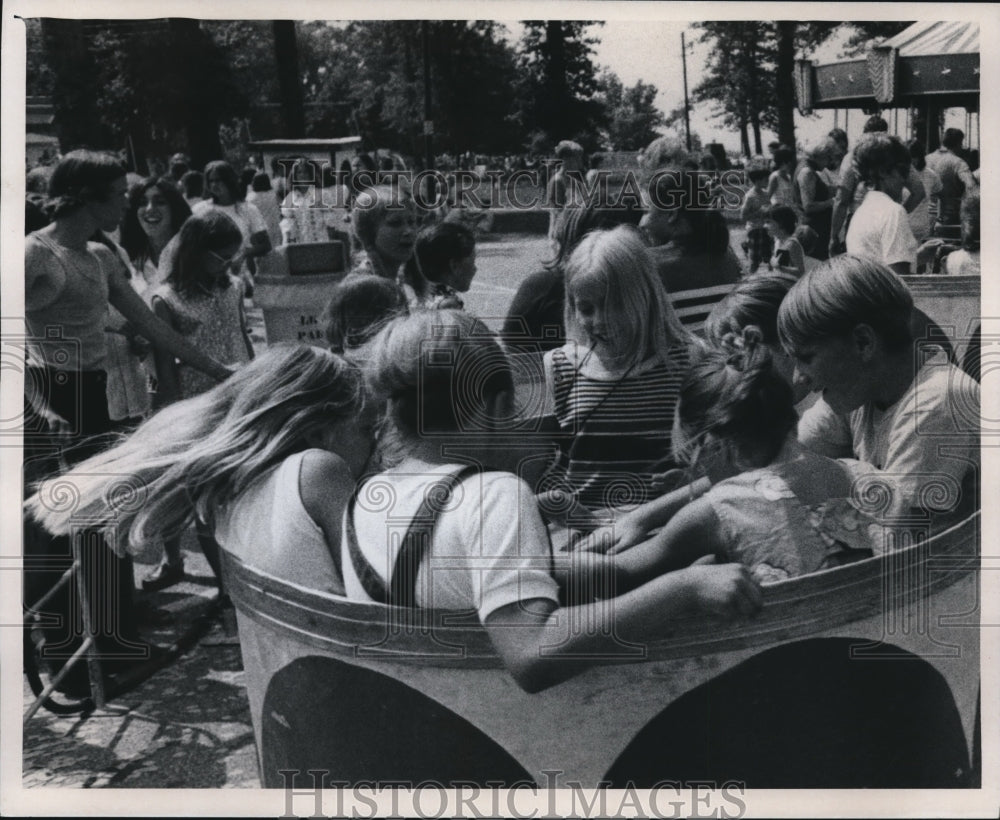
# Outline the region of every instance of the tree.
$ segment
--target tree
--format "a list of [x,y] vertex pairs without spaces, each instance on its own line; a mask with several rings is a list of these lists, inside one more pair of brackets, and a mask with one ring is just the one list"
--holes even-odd
[[[711,44],[712,48],[706,66],[708,74],[692,95],[696,100],[714,102],[726,124],[740,131],[743,151],[750,154],[749,128],[753,130],[755,153],[762,153],[760,130],[765,127],[776,131],[779,141],[790,146],[795,146],[794,114],[796,103],[793,75],[796,52],[809,52],[844,24],[832,21],[740,21],[704,23],[696,26],[702,31],[701,41]],[[887,24],[849,24],[862,27],[888,25]]]
[[52,97],[55,81],[55,75],[50,65],[43,41],[42,19],[37,18],[27,18],[23,20],[26,31],[26,97]]
[[592,25],[601,25],[592,21],[548,21],[523,21],[524,32],[518,51],[521,77],[518,87],[520,102],[517,117],[523,134],[539,130],[556,139],[595,134],[601,111],[594,96],[598,89],[595,66],[592,59],[597,39],[586,32]]
[[[676,107],[669,112],[664,119],[664,126],[670,135],[676,136],[681,143],[686,145],[685,114],[683,104]],[[694,131],[690,131],[691,153],[695,155],[699,154],[703,148],[703,142],[700,135]]]
[[[312,126],[332,127],[337,134],[346,128],[363,136],[370,145],[391,147],[414,156],[422,154],[424,109],[423,47],[419,21],[358,21],[339,27],[324,23],[301,23],[299,36],[306,105]],[[507,150],[516,138],[512,116],[515,100],[516,66],[513,50],[504,42],[503,27],[491,21],[442,20],[428,22],[432,108],[435,150],[491,152]]]
[[692,98],[697,102],[712,102],[719,110],[718,114],[726,125],[740,131],[743,154],[751,154],[747,127],[753,128],[755,153],[762,154],[761,127],[776,127],[774,66],[775,38],[774,24],[758,21],[735,21],[731,22],[706,22],[695,25],[702,31],[700,42],[713,44],[706,63],[706,77],[692,90]]
[[655,85],[644,83],[641,79],[629,88],[625,88],[616,74],[606,69],[599,78],[599,100],[603,106],[608,141],[612,150],[632,151],[642,149],[659,134],[658,129],[665,124],[665,119],[655,104],[657,89]]
[[42,48],[30,43],[31,73],[27,85],[39,94],[50,88],[63,151],[84,145],[96,148],[128,149],[136,170],[145,170],[146,158],[155,155],[162,157],[179,150],[188,150],[200,163],[219,156],[218,121],[240,101],[225,62],[195,19],[121,20],[63,20],[42,18],[37,29],[29,26],[28,37],[41,36]]
[[431,77],[435,124],[435,143],[441,149],[456,152],[469,149],[484,153],[498,153],[508,151],[523,139],[523,134],[519,133],[513,116],[516,104],[517,65],[515,54],[505,40],[503,27],[491,21],[458,21],[444,20],[430,23],[430,39],[432,55]]
[[[97,67],[88,46],[87,38],[81,20],[42,18],[39,29],[43,46],[41,53],[44,57],[35,63],[40,75],[43,62],[51,73],[50,84],[56,127],[62,152],[81,146],[99,147],[105,144],[108,134],[102,123],[97,103],[98,90]],[[35,79],[29,76],[28,87]]]
[[224,102],[228,117],[248,118],[257,132],[279,137],[284,131],[280,101],[280,86],[272,23],[266,20],[240,20],[236,21],[202,21],[200,27],[211,39],[213,47],[225,64],[225,72],[231,80],[233,91]]
[[287,137],[292,138],[300,138],[305,136],[305,120],[303,104],[303,89],[300,77],[296,31],[294,20],[276,20],[272,22],[275,57],[281,94],[282,107]]

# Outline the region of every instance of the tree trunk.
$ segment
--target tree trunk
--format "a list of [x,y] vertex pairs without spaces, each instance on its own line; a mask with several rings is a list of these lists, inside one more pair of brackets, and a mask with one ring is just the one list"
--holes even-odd
[[201,168],[206,162],[222,158],[222,149],[219,137],[218,100],[214,92],[214,73],[211,69],[207,51],[209,44],[197,20],[188,18],[172,18],[168,21],[175,58],[177,80],[184,92],[188,104],[184,113],[184,126],[193,167]]
[[751,156],[748,132],[748,119],[745,113],[740,116],[739,127],[741,139],[741,151],[744,156]]
[[758,73],[761,69],[758,63],[757,42],[761,36],[759,24],[751,24],[747,32],[750,36],[748,41],[743,42],[743,50],[745,55],[745,70],[748,79],[749,103],[749,115],[754,137],[754,149],[755,155],[762,155],[760,112],[762,107],[759,90]]
[[546,28],[546,47],[549,57],[547,71],[548,100],[543,101],[543,115],[544,129],[554,142],[572,136],[576,123],[575,112],[571,111],[566,80],[565,34],[561,21],[547,21]]
[[282,110],[287,138],[300,138],[305,136],[305,123],[303,93],[299,75],[295,22],[291,20],[274,20],[273,25],[275,55],[282,105]]
[[57,136],[63,153],[83,146],[98,148],[104,144],[104,136],[95,102],[97,96],[94,90],[95,68],[88,50],[82,20],[42,18],[41,27],[45,57],[54,75],[54,86],[52,98]]
[[777,124],[777,135],[780,142],[794,149],[795,145],[795,132],[794,113],[796,105],[794,79],[795,39],[796,21],[777,21],[776,92]]

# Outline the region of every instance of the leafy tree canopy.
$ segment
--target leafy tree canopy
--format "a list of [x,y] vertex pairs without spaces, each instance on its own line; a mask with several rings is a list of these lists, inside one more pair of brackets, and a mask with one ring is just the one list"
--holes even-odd
[[659,135],[659,129],[667,123],[662,113],[655,105],[657,87],[640,80],[627,89],[615,73],[606,69],[598,79],[600,101],[604,110],[607,142],[612,150],[629,151],[640,150]]

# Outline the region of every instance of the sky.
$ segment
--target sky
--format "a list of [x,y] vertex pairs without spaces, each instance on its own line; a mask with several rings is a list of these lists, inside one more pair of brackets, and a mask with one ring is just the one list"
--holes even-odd
[[[698,42],[700,33],[688,23],[681,21],[651,21],[607,20],[603,26],[594,30],[602,41],[596,48],[595,62],[613,69],[627,87],[640,80],[658,87],[656,103],[665,114],[683,105],[684,96],[681,51],[681,32],[685,34],[688,54],[687,65],[689,92],[701,80],[710,45]],[[740,138],[738,132],[725,130],[721,119],[713,117],[713,108],[709,103],[692,107],[690,118],[691,130],[702,138],[703,144],[714,141],[721,142],[732,156],[740,152]],[[822,137],[834,126],[845,127],[845,112],[821,111],[806,118],[796,111],[796,138],[803,146]],[[832,61],[842,56],[842,49],[848,33],[839,31],[811,57],[820,61]],[[846,129],[852,142],[860,136],[865,115],[857,109],[846,113]],[[898,111],[898,131],[891,113],[885,115],[893,131],[905,135],[906,127],[905,111]],[[950,113],[947,124],[965,128],[964,110]],[[762,135],[763,146],[777,137],[766,130]]]

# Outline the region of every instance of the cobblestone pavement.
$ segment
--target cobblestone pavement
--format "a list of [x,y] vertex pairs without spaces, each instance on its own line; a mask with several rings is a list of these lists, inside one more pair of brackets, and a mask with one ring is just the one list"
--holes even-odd
[[[255,788],[259,786],[255,747],[233,612],[230,608],[216,618],[209,632],[191,649],[134,689],[110,700],[105,708],[88,715],[57,716],[40,709],[23,729],[22,787],[147,788]],[[144,639],[167,646],[187,630],[215,592],[208,565],[195,549],[187,549],[184,557],[189,576],[184,583],[146,597],[151,605],[172,615],[171,623],[141,630]],[[136,578],[140,580],[153,564],[136,565]],[[25,708],[34,700],[29,687],[24,684]]]

